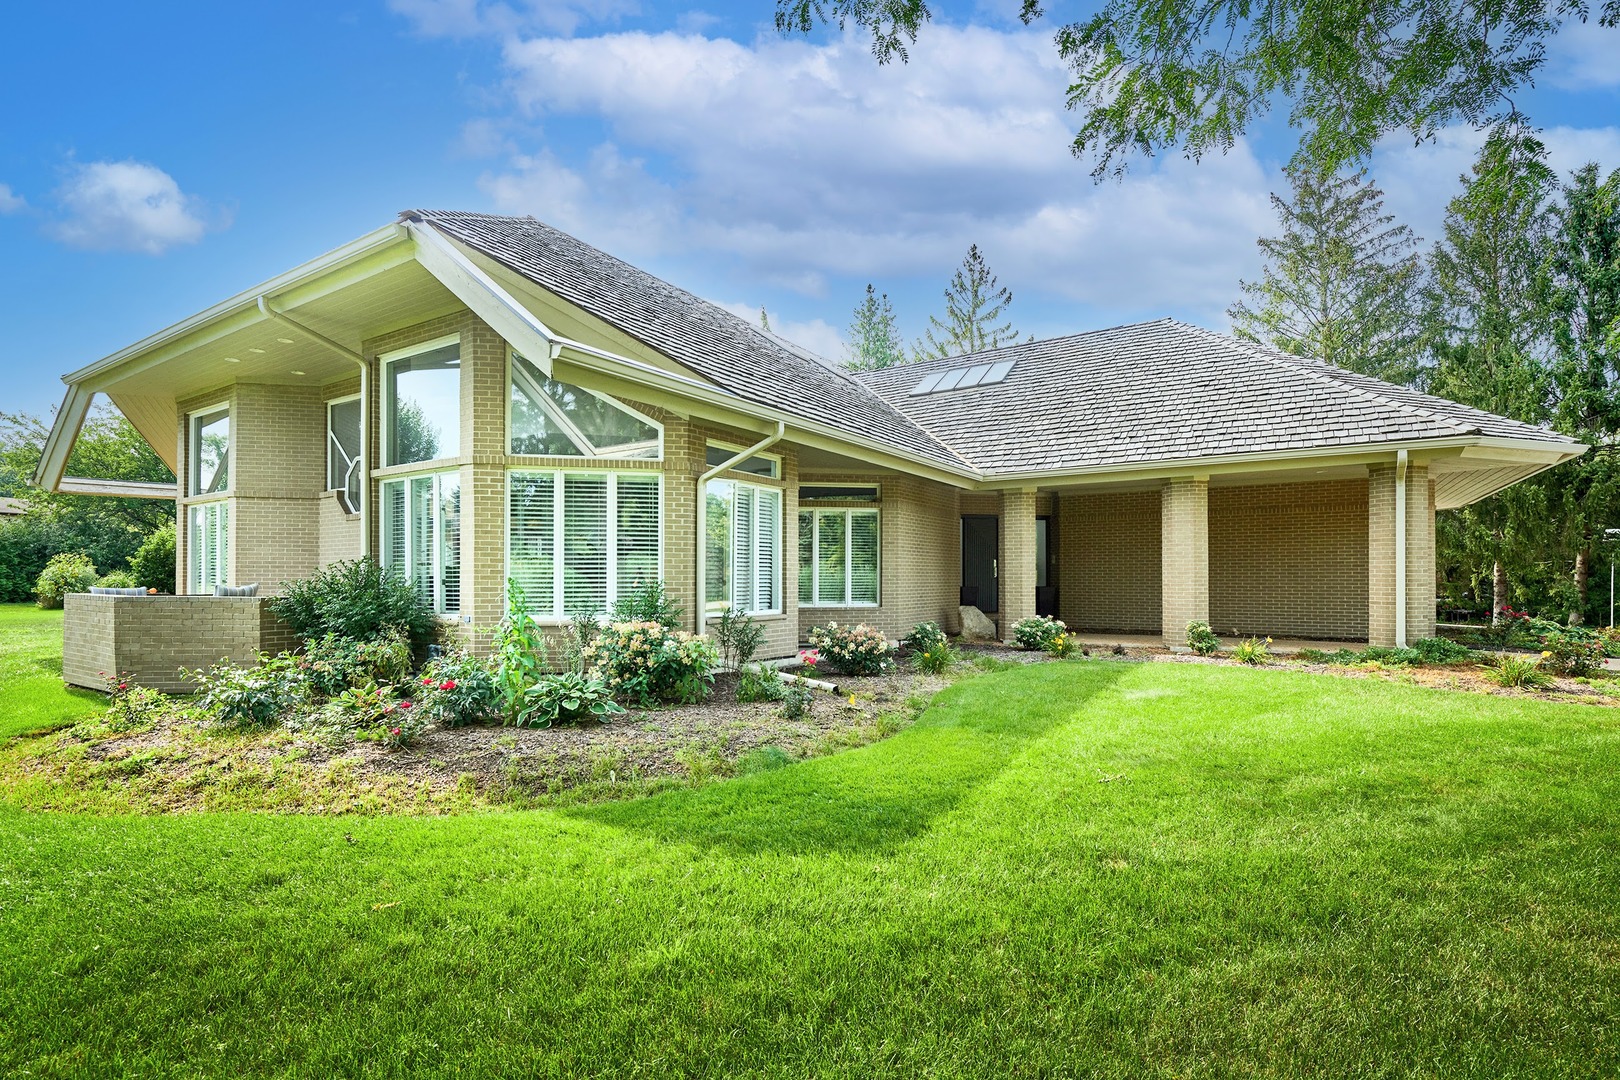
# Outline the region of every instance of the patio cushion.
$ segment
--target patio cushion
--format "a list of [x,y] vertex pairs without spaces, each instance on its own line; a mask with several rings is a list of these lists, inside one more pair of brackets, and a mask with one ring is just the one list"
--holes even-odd
[[92,586],[90,592],[97,595],[107,595],[142,596],[147,595],[148,591],[146,587],[114,587]]
[[217,585],[214,592],[215,597],[251,597],[257,595],[259,587],[258,582],[249,584],[237,586]]

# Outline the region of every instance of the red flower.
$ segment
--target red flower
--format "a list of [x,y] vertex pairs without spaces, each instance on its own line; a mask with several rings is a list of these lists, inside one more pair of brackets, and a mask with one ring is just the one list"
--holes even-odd
[[391,735],[397,736],[401,734],[401,728],[395,727],[391,729]]
[[430,686],[434,683],[431,677],[424,677],[421,683],[425,686]]
[[403,701],[398,704],[398,707],[402,710],[407,710],[412,707],[413,703],[409,701]]
[[447,680],[439,685],[439,690],[447,691],[455,689],[457,684],[454,680]]
[[117,686],[119,690],[128,690],[128,683],[121,683]]

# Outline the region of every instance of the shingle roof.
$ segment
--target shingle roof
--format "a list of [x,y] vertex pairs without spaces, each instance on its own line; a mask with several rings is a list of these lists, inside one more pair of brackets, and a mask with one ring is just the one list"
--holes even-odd
[[413,210],[402,216],[425,222],[630,335],[742,399],[823,423],[857,436],[880,440],[902,450],[961,470],[967,464],[845,370],[831,366],[728,311],[534,219],[445,211]]
[[[1057,470],[1478,435],[1569,442],[1551,432],[1336,368],[1323,362],[1293,357],[1168,318],[860,374],[861,380],[985,473]],[[1000,360],[1015,361],[1004,382],[913,397],[911,391],[928,372]]]

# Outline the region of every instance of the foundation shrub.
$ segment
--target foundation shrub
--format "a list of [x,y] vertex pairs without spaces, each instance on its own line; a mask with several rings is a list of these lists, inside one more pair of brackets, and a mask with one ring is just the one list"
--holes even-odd
[[261,654],[257,667],[245,668],[222,662],[209,668],[185,672],[184,677],[198,686],[197,707],[220,726],[240,729],[263,729],[273,724],[308,701],[309,689],[301,669],[291,653],[273,657]]
[[1013,642],[1019,648],[1034,651],[1049,651],[1051,642],[1068,631],[1066,625],[1060,621],[1049,616],[1039,616],[1021,620],[1013,625]]
[[322,697],[333,697],[350,688],[370,683],[402,685],[409,680],[412,668],[412,646],[402,629],[389,628],[373,639],[359,640],[330,633],[305,643],[302,661],[303,670],[313,692]]
[[488,664],[464,651],[456,651],[433,661],[424,672],[416,692],[418,712],[436,725],[446,728],[497,722],[502,716],[502,696],[494,674]]
[[710,640],[668,628],[655,620],[615,623],[606,628],[585,651],[590,674],[603,681],[616,697],[643,706],[671,703],[694,703],[706,697],[713,683],[713,671],[719,659],[718,651]]
[[1186,624],[1186,644],[1197,656],[1211,656],[1220,649],[1220,641],[1207,622],[1196,621]]
[[817,664],[825,666],[838,673],[854,676],[868,676],[881,674],[892,666],[893,651],[882,633],[875,628],[862,624],[851,626],[830,622],[823,626],[812,627],[807,638],[818,657]]
[[921,654],[947,642],[946,635],[935,621],[927,621],[915,625],[901,640],[901,645],[911,653]]
[[721,657],[729,666],[740,671],[750,663],[764,642],[765,634],[763,626],[753,619],[735,609],[726,609],[715,623],[713,636]]
[[331,635],[358,641],[372,641],[394,631],[402,632],[414,648],[423,649],[438,633],[438,619],[432,607],[402,575],[369,559],[358,559],[329,565],[305,580],[281,583],[282,594],[269,600],[269,609],[305,642]]

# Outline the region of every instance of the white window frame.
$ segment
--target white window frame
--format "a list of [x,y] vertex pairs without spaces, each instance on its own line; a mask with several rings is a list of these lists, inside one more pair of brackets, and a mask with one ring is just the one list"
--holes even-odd
[[[733,493],[730,518],[731,529],[727,555],[730,565],[728,596],[724,601],[725,606],[705,612],[705,619],[716,618],[728,607],[750,617],[763,617],[783,615],[786,608],[784,583],[786,575],[783,555],[787,501],[783,487],[735,479],[728,473],[708,481],[711,485],[718,482],[731,485]],[[749,488],[756,492],[774,493],[777,501],[777,526],[774,538],[775,550],[774,588],[776,604],[771,608],[747,609],[737,607],[737,523],[735,494],[738,488]],[[754,557],[749,576],[750,581],[758,581],[758,543],[750,545]],[[699,523],[700,528],[707,528],[708,491],[706,489],[703,501],[705,521]],[[715,604],[719,598],[705,597],[705,607]],[[754,498],[756,521],[758,494]],[[759,536],[756,528],[753,536]]]
[[[236,428],[231,402],[227,399],[206,407],[190,411],[187,415],[187,448],[188,454],[186,487],[188,496],[195,498],[212,498],[227,495],[232,491],[236,480],[234,465],[234,447]],[[197,420],[221,412],[225,413],[228,426],[225,465],[227,473],[226,487],[216,492],[204,492],[197,490],[201,486],[200,465],[200,432]]]
[[[334,406],[361,401],[361,394],[357,394],[326,400],[326,481],[330,485],[335,456],[340,450],[332,429],[332,411]],[[364,428],[364,410],[362,405],[359,453],[345,471],[345,477],[354,472],[360,472],[360,491],[359,498],[363,499],[365,495],[366,478],[363,466],[365,458],[364,447],[366,436]],[[326,489],[345,495],[343,502],[348,513],[358,513],[360,507],[347,505],[347,485],[343,487]]]
[[[760,481],[782,481],[783,459],[781,455],[767,452],[752,454],[751,456],[725,472],[751,478],[746,482],[756,483]],[[705,467],[711,467],[707,457],[707,449],[716,448],[725,451],[728,459],[745,450],[746,446],[734,444],[719,440],[707,440],[705,448]],[[744,471],[738,467],[752,460],[762,460],[770,462],[774,468],[770,476],[758,473]]]
[[[229,583],[230,534],[231,501],[223,497],[212,496],[205,500],[189,504],[186,508],[187,590],[190,595],[212,595],[216,586]],[[215,553],[223,552],[223,557],[216,556],[217,581],[206,581],[201,554],[204,546],[201,541],[205,533]],[[213,514],[214,521],[209,526],[199,526],[198,519]]]
[[[881,608],[883,599],[882,576],[882,542],[883,528],[880,507],[813,508],[801,507],[800,514],[811,514],[811,599],[807,602],[800,597],[800,607],[827,608]],[[845,552],[844,598],[842,602],[821,602],[819,545],[820,539],[819,521],[824,516],[843,516],[845,520],[844,548]],[[876,556],[877,564],[874,569],[877,597],[875,601],[853,601],[853,520],[856,515],[870,515],[876,520],[877,528]]]
[[[405,580],[414,586],[414,532],[408,519],[411,507],[410,488],[412,481],[428,478],[433,481],[431,501],[432,513],[431,537],[428,542],[430,556],[443,549],[444,527],[442,484],[446,478],[454,478],[459,486],[461,476],[458,469],[419,472],[401,476],[390,476],[381,483],[379,511],[381,519],[379,562],[386,560],[388,541],[388,487],[394,484],[402,485],[405,492],[404,502],[407,519],[404,529],[405,551],[405,566],[399,569]],[[459,586],[457,611],[448,611],[445,607],[445,586],[441,567],[435,567],[432,603],[435,613],[446,619],[460,619],[466,603],[468,579],[465,561],[458,545],[457,567]],[[462,511],[465,515],[466,492],[462,491]]]
[[607,515],[605,539],[606,558],[604,611],[595,614],[606,615],[618,599],[618,480],[623,477],[654,480],[658,498],[656,578],[664,581],[666,496],[662,470],[637,470],[594,468],[513,467],[507,470],[504,517],[505,525],[505,581],[513,580],[511,501],[514,476],[550,475],[553,479],[553,503],[552,610],[538,609],[530,598],[529,614],[542,624],[562,624],[571,620],[565,591],[566,569],[565,560],[566,476],[607,477],[606,497]]
[[[508,456],[522,458],[563,458],[585,462],[642,461],[662,461],[665,442],[665,429],[661,423],[611,395],[574,383],[569,384],[630,415],[653,428],[657,433],[653,456],[629,456],[622,453],[613,454],[588,452],[577,455],[542,455],[520,454],[513,451],[512,388],[521,379],[525,391],[548,416],[556,421],[576,446],[594,451],[596,445],[564,415],[550,406],[550,400],[521,368],[517,361],[521,355],[508,347],[507,354],[507,383],[505,401],[506,448]],[[647,447],[649,442],[618,445],[610,449],[619,450]]]
[[[453,453],[424,461],[404,462],[391,465],[393,449],[394,411],[396,405],[388,370],[390,364],[453,344],[457,345],[459,357],[460,333],[453,333],[379,355],[381,384],[382,462],[385,468],[411,468],[423,471],[435,471],[447,462],[459,459],[461,455],[459,442],[462,433],[458,422],[458,443]],[[458,369],[458,398],[464,391],[463,383],[465,358],[460,358],[463,366]]]

